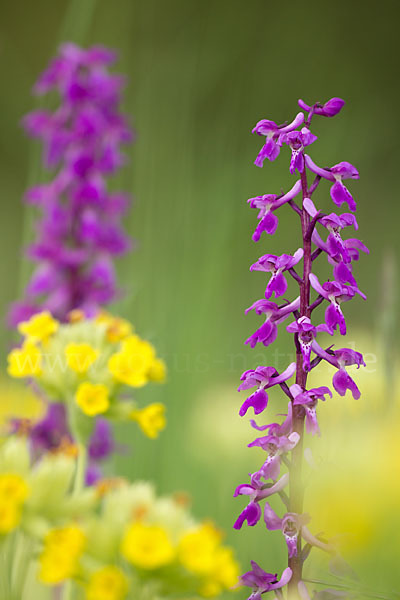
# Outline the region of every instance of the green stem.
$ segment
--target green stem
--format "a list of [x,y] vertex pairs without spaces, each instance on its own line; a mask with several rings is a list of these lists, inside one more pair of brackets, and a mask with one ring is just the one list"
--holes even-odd
[[85,480],[87,459],[87,452],[86,447],[82,444],[78,442],[78,452],[75,477],[73,488],[73,495],[78,495],[83,489],[85,484]]
[[62,600],[72,600],[73,598],[73,582],[70,580],[68,580],[63,587],[62,598]]
[[[76,469],[73,487],[73,495],[76,496],[83,490],[85,483],[85,479],[87,459],[87,452],[86,447],[84,444],[77,442],[78,449],[78,453],[76,465]],[[72,600],[73,598],[74,585],[72,580],[67,580],[64,585],[62,592],[62,600]]]
[[18,537],[16,543],[14,555],[14,559],[12,583],[12,596],[17,600],[23,599],[23,594],[29,569],[31,564],[32,550],[32,543],[21,533],[17,533]]

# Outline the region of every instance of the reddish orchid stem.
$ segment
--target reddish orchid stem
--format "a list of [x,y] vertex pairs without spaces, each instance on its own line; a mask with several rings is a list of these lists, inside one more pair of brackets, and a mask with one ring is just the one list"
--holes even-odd
[[[290,480],[289,493],[289,511],[300,515],[303,511],[304,488],[302,481],[302,467],[304,424],[305,415],[303,406],[293,406],[293,430],[299,434],[300,440],[293,450],[291,462],[289,469]],[[309,234],[310,218],[304,207],[304,199],[308,197],[307,176],[305,166],[301,175],[303,206],[302,204],[301,221],[304,256],[303,269],[303,278],[300,284],[300,316],[310,317],[310,286],[309,277],[312,267],[312,257],[311,238]],[[289,598],[296,597],[298,593],[298,584],[302,577],[301,537],[299,534],[297,544],[297,555],[288,559],[288,565],[292,570],[292,577],[288,586]],[[303,359],[299,344],[296,343],[296,382],[303,390],[306,388],[307,374],[303,367]]]

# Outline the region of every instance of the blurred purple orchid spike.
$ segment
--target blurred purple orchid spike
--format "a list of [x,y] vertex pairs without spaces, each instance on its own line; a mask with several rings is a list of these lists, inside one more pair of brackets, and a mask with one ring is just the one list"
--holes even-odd
[[[365,299],[353,275],[353,263],[359,259],[360,250],[368,254],[366,246],[357,238],[343,239],[343,231],[349,227],[359,228],[354,214],[329,212],[325,213],[316,208],[311,198],[321,181],[326,180],[331,183],[330,196],[335,206],[346,204],[353,213],[357,204],[343,180],[358,179],[358,170],[348,162],[340,162],[329,168],[320,168],[304,150],[318,139],[310,130],[313,116],[333,117],[341,111],[345,102],[338,97],[310,106],[300,99],[298,106],[308,114],[299,113],[291,124],[278,126],[274,121],[262,119],[252,131],[267,138],[255,162],[261,168],[266,157],[271,161],[276,160],[284,144],[291,149],[289,172],[301,176],[287,193],[261,195],[249,199],[250,206],[259,210],[259,221],[252,238],[259,243],[263,232],[273,235],[279,226],[277,210],[287,204],[300,219],[302,246],[292,254],[264,254],[251,267],[251,271],[261,271],[270,275],[263,298],[253,303],[246,311],[254,310],[258,315],[264,315],[265,321],[245,342],[253,348],[259,343],[269,347],[277,338],[279,325],[291,317],[287,330],[294,335],[295,360],[281,374],[273,366],[259,366],[243,373],[238,391],[256,388],[241,406],[239,413],[243,417],[251,408],[255,415],[263,415],[268,405],[268,390],[279,386],[289,400],[288,410],[282,423],[258,424],[252,420],[251,427],[267,433],[250,443],[249,447],[261,448],[266,454],[266,458],[258,471],[250,474],[250,483],[237,486],[234,496],[248,496],[249,502],[235,522],[234,529],[241,529],[244,524],[255,526],[263,515],[267,530],[281,529],[287,545],[288,565],[280,579],[264,571],[252,560],[252,570],[240,577],[240,583],[253,589],[250,598],[259,600],[262,594],[273,590],[277,598],[284,598],[282,587],[288,585],[289,600],[310,596],[302,578],[303,564],[313,546],[335,555],[335,548],[312,534],[308,528],[309,516],[303,513],[304,487],[301,479],[304,434],[320,435],[317,413],[319,402],[333,395],[328,386],[307,388],[307,376],[323,360],[335,368],[332,380],[333,389],[342,397],[349,391],[356,400],[361,396],[357,385],[347,371],[348,367],[365,365],[362,355],[354,350],[343,348],[335,350],[333,345],[325,349],[317,342],[317,335],[323,333],[333,336],[337,330],[343,337],[347,330],[342,305],[358,295]],[[324,255],[333,269],[333,276],[322,284],[315,273],[316,259]],[[286,299],[279,305],[271,301],[270,297],[280,298],[288,292],[288,274],[299,288],[292,301]],[[279,496],[284,506],[283,516],[278,516],[267,501],[261,508],[261,503],[273,495]],[[313,312],[326,301],[325,322],[315,324],[312,320]],[[314,177],[312,183],[307,182],[310,172]],[[296,270],[301,260],[302,275]],[[294,375],[296,382],[288,383]],[[296,200],[301,194],[301,204]]]
[[[9,323],[13,326],[46,309],[60,321],[67,321],[71,311],[77,309],[90,316],[115,299],[118,293],[113,262],[113,258],[130,250],[131,244],[122,227],[121,220],[129,204],[128,194],[108,191],[107,180],[126,162],[121,147],[132,141],[132,132],[119,108],[125,79],[109,71],[109,67],[116,61],[116,53],[100,45],[84,49],[68,42],[60,47],[58,55],[39,78],[34,87],[34,93],[39,96],[56,91],[61,102],[53,112],[41,109],[29,113],[22,121],[27,134],[42,141],[44,167],[54,174],[49,183],[37,185],[27,191],[26,202],[42,211],[36,226],[36,239],[27,250],[28,257],[38,264],[27,286],[24,299],[14,304],[9,315]],[[49,403],[45,417],[34,426],[29,433],[34,454],[56,450],[67,442],[74,443],[69,432],[64,405]],[[100,465],[115,449],[110,424],[98,418],[89,445],[89,462],[86,483],[93,484],[101,475]]]
[[107,178],[115,173],[126,161],[120,147],[132,141],[132,133],[119,107],[124,80],[121,76],[109,72],[109,68],[116,59],[115,53],[103,47],[93,47],[85,50],[70,43],[61,46],[58,55],[40,77],[34,88],[35,94],[41,95],[54,91],[60,96],[60,105],[52,112],[41,109],[28,114],[23,120],[23,125],[28,134],[42,141],[44,166],[55,174],[49,183],[37,185],[26,192],[26,201],[41,210],[41,217],[36,226],[36,239],[27,250],[28,257],[38,265],[27,286],[24,299],[14,304],[9,316],[10,325],[15,325],[42,310],[47,309],[60,320],[64,320],[71,310],[80,309],[89,314],[116,298],[117,291],[113,258],[126,252],[132,246],[121,226],[121,218],[127,209],[128,197],[124,194],[107,191]]

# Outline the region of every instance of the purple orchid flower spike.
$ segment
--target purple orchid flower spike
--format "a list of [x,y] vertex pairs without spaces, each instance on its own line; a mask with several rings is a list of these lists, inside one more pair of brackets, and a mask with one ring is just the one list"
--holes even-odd
[[308,317],[304,316],[287,326],[287,331],[293,333],[297,333],[297,337],[301,350],[303,358],[303,369],[307,372],[311,370],[310,359],[312,342],[315,338],[317,333],[321,331],[331,333],[330,328],[325,324],[321,324],[317,326],[312,325],[311,321]]
[[265,298],[269,299],[274,292],[276,298],[280,297],[286,293],[287,289],[287,282],[282,272],[292,269],[303,257],[303,249],[299,248],[293,255],[283,254],[279,256],[267,254],[259,258],[257,262],[250,267],[250,270],[261,271],[272,274],[267,286],[265,293]]
[[332,117],[338,114],[344,106],[345,102],[342,98],[334,97],[326,102],[325,104],[317,103],[312,106],[307,105],[303,100],[299,99],[298,102],[299,106],[304,110],[310,112],[312,111],[313,114],[328,117]]
[[277,142],[278,139],[281,134],[294,130],[304,122],[304,114],[300,111],[290,125],[282,125],[278,126],[275,122],[264,119],[258,122],[251,132],[256,133],[261,136],[265,136],[266,140],[257,157],[254,164],[259,167],[262,167],[265,159],[273,161],[277,158],[280,152],[280,147]]
[[268,396],[266,389],[284,382],[293,376],[296,368],[295,363],[291,363],[286,370],[279,374],[274,367],[258,367],[254,370],[249,370],[244,372],[241,377],[242,382],[237,391],[247,390],[257,386],[257,390],[248,397],[242,405],[239,412],[240,416],[244,416],[249,408],[252,407],[256,416],[264,411],[268,403]]
[[253,588],[253,591],[247,600],[260,600],[261,594],[284,587],[290,580],[292,576],[292,571],[290,568],[286,568],[283,572],[281,578],[278,580],[277,574],[271,574],[264,571],[255,561],[251,561],[252,570],[246,573],[239,578],[239,581],[241,585]]
[[288,133],[282,134],[279,136],[278,143],[280,146],[284,143],[290,146],[292,153],[289,170],[291,174],[294,174],[296,170],[301,174],[304,170],[303,149],[317,140],[317,137],[311,133],[307,127],[303,127],[300,132],[298,131],[292,131]]
[[35,92],[41,95],[53,90],[60,96],[60,106],[53,112],[41,109],[28,114],[22,121],[27,133],[42,142],[45,166],[53,170],[51,182],[34,186],[26,194],[26,201],[38,207],[42,215],[36,226],[36,239],[27,250],[28,257],[37,264],[26,290],[24,300],[13,305],[9,318],[10,324],[14,325],[45,308],[63,322],[71,310],[80,309],[90,316],[119,295],[113,260],[131,248],[131,242],[122,229],[122,218],[128,206],[126,195],[108,191],[107,179],[126,163],[122,148],[133,139],[126,118],[120,112],[119,106],[124,85],[124,78],[109,71],[110,66],[117,56],[106,48],[93,47],[86,50],[72,44],[63,44],[59,50],[59,54],[40,78],[35,87]]
[[[324,103],[307,104],[299,99],[299,106],[308,113],[284,128],[271,121],[260,121],[254,131],[267,137],[266,142],[255,162],[261,167],[266,159],[275,160],[283,143],[292,149],[289,169],[292,174],[298,171],[300,178],[286,195],[265,195],[249,199],[250,206],[259,210],[257,225],[252,240],[260,242],[263,231],[271,235],[276,232],[278,224],[277,209],[286,205],[300,218],[302,245],[293,255],[264,254],[251,267],[252,271],[271,273],[265,292],[265,299],[258,300],[245,311],[253,310],[259,315],[264,315],[265,321],[246,341],[253,349],[258,342],[268,347],[277,338],[279,326],[294,315],[286,330],[294,334],[295,361],[281,374],[272,366],[261,366],[244,372],[239,390],[256,388],[242,405],[240,411],[242,417],[251,407],[256,415],[268,410],[268,388],[277,384],[289,399],[287,415],[281,415],[284,421],[265,424],[250,421],[252,427],[263,434],[247,446],[264,449],[267,456],[260,468],[251,474],[249,483],[237,486],[235,496],[246,495],[250,499],[233,526],[238,530],[246,523],[253,527],[261,520],[262,512],[268,530],[281,529],[287,545],[288,567],[278,583],[276,576],[266,573],[253,561],[251,571],[242,576],[241,582],[253,588],[250,600],[260,600],[262,593],[275,589],[276,598],[300,598],[310,600],[302,575],[303,565],[312,546],[331,554],[336,552],[334,547],[313,535],[307,526],[308,516],[302,514],[304,491],[301,478],[305,434],[320,435],[317,413],[320,402],[333,395],[328,386],[307,389],[308,374],[323,360],[334,366],[332,382],[334,390],[343,397],[349,390],[355,399],[361,397],[357,385],[347,372],[347,367],[365,365],[362,354],[346,348],[334,350],[332,346],[324,350],[317,342],[319,332],[346,334],[346,323],[341,304],[358,296],[366,298],[359,288],[353,273],[353,266],[363,252],[368,253],[367,247],[357,238],[345,239],[343,230],[351,226],[358,230],[357,219],[349,212],[338,213],[317,209],[312,199],[314,192],[325,180],[330,182],[330,196],[336,206],[347,203],[351,212],[356,211],[356,203],[343,182],[347,179],[358,179],[358,172],[349,162],[340,162],[329,168],[321,168],[305,153],[305,149],[318,139],[310,129],[314,116],[332,117],[340,112],[344,104],[342,99],[335,97]],[[333,277],[321,284],[315,272],[318,258],[324,258],[333,269]],[[272,494],[277,494],[285,507],[282,517],[266,501],[263,511],[260,505]],[[294,300],[286,299],[288,288],[285,272],[291,275],[299,287],[299,296]],[[313,321],[313,311],[325,302],[325,322],[317,325]],[[270,301],[275,293],[275,298],[286,297],[282,306]],[[302,275],[297,273],[295,266],[302,258]],[[284,584],[288,585],[286,597],[279,589]],[[295,382],[291,385],[287,382],[295,374]],[[282,464],[288,471],[281,475]],[[312,298],[315,289],[318,297]],[[304,538],[304,549],[300,538]]]
[[310,518],[306,515],[299,515],[295,513],[287,513],[281,518],[278,517],[268,502],[266,502],[264,508],[264,520],[268,530],[281,530],[284,536],[288,550],[288,556],[291,558],[297,555],[297,547],[298,537],[301,532],[301,529],[303,525],[309,522]]
[[300,297],[293,301],[293,302],[280,307],[275,303],[265,300],[258,300],[246,310],[246,314],[251,310],[255,310],[256,313],[260,315],[265,313],[266,319],[263,325],[247,339],[245,343],[250,345],[253,349],[258,342],[263,343],[264,346],[268,346],[275,341],[277,334],[277,325],[287,319],[292,312],[296,311],[300,303]]
[[330,190],[331,198],[337,206],[341,206],[343,203],[347,203],[351,211],[356,211],[356,203],[349,191],[343,183],[343,179],[359,179],[359,174],[356,168],[348,162],[344,161],[335,165],[329,169],[325,169],[317,166],[308,155],[305,155],[305,164],[311,171],[317,175],[335,183]]
[[329,388],[325,386],[322,386],[317,388],[313,388],[307,391],[303,391],[301,387],[297,384],[294,384],[289,388],[294,400],[293,404],[297,406],[302,405],[305,411],[305,415],[306,429],[307,433],[320,435],[320,431],[317,418],[316,408],[319,400],[325,401],[325,396],[328,395],[332,398],[332,394]]
[[338,325],[341,335],[346,335],[346,324],[344,316],[340,306],[341,303],[352,299],[357,292],[362,296],[364,295],[357,289],[350,286],[344,286],[334,281],[332,282],[326,282],[321,286],[316,274],[310,273],[310,282],[312,286],[323,298],[327,299],[330,303],[325,313],[325,321],[329,332],[332,336],[334,331]]
[[252,208],[258,208],[259,212],[258,216],[259,222],[253,235],[253,241],[258,242],[263,231],[271,235],[275,233],[278,225],[278,218],[273,212],[297,196],[301,190],[301,182],[297,181],[291,189],[286,194],[279,196],[272,194],[268,194],[261,196],[257,196],[249,199],[248,202]]

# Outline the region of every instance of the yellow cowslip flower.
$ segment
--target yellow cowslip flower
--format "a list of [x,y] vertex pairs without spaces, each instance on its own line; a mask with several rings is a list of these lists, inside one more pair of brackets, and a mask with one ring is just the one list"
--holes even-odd
[[18,331],[32,342],[44,342],[48,340],[48,338],[56,332],[59,326],[58,321],[54,319],[49,311],[44,311],[31,317],[31,320],[23,322],[18,325]]
[[122,600],[125,598],[128,591],[128,580],[122,571],[116,567],[109,565],[111,566],[106,566],[93,573],[89,581],[86,593],[86,600]]
[[141,522],[133,522],[126,530],[122,540],[121,549],[122,555],[131,563],[135,566],[145,569],[156,569],[172,562],[175,556],[175,551],[169,536],[164,528],[160,526],[145,524]]
[[98,358],[99,352],[89,344],[85,343],[69,343],[65,348],[65,355],[69,368],[79,374],[84,374]]
[[212,523],[205,523],[194,529],[189,531],[181,537],[178,548],[178,557],[183,566],[189,571],[198,575],[210,575],[214,572],[215,559],[221,540],[221,534]]
[[133,329],[131,324],[126,320],[118,317],[114,317],[110,314],[106,312],[101,312],[96,318],[97,323],[104,323],[107,327],[106,334],[108,341],[115,343],[123,340],[132,335]]
[[29,492],[28,486],[24,479],[18,474],[11,473],[9,474],[0,474],[0,502],[6,502],[18,505],[22,504],[27,497]]
[[74,576],[78,569],[80,556],[82,555],[86,541],[85,535],[79,527],[75,525],[69,525],[64,527],[53,529],[46,535],[44,542],[44,549],[39,558],[40,567],[39,576],[40,581],[47,584],[54,585]]
[[165,410],[165,406],[161,403],[154,403],[142,409],[133,409],[129,415],[129,418],[137,422],[145,435],[152,439],[157,438],[160,431],[164,429],[166,425]]
[[155,351],[153,346],[148,342],[135,335],[131,335],[122,342],[120,351],[110,357],[108,367],[115,380],[133,387],[141,387],[147,383],[149,379],[149,371],[155,359]]
[[19,525],[21,517],[21,509],[18,503],[6,500],[2,498],[0,501],[0,534],[6,534],[12,531]]
[[166,379],[166,366],[164,361],[160,359],[155,359],[152,364],[149,370],[148,375],[149,379],[154,382],[160,383],[164,383]]
[[139,364],[137,365],[134,358],[127,352],[118,352],[111,356],[108,362],[108,369],[118,383],[123,383],[132,387],[143,387],[148,381],[147,370],[142,369]]
[[13,349],[8,356],[8,366],[7,371],[9,375],[15,378],[22,378],[30,376],[39,376],[41,373],[41,368],[42,354],[35,344],[29,341],[26,341],[21,348]]
[[108,368],[116,381],[134,387],[141,387],[147,383],[149,379],[149,371],[155,359],[155,351],[152,345],[148,342],[143,340],[137,336],[133,335],[125,339],[122,343],[120,351],[112,355],[108,362]]
[[103,413],[107,411],[109,407],[109,391],[106,385],[102,384],[93,384],[89,382],[82,382],[78,388],[75,397],[76,402],[84,413],[89,416],[95,416]]

